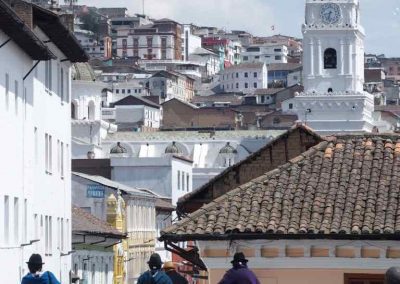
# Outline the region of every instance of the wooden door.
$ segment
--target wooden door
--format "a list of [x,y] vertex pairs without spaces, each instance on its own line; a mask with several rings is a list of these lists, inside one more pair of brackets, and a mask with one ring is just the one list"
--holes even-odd
[[384,284],[384,275],[382,274],[345,274],[344,284]]

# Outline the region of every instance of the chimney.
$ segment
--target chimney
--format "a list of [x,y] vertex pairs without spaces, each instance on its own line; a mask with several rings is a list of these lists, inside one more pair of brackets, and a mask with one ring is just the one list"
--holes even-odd
[[4,0],[15,12],[22,20],[26,25],[32,29],[33,27],[33,17],[32,6],[31,4],[21,0]]
[[70,32],[74,32],[74,15],[72,14],[59,14],[59,16],[60,20],[63,24]]

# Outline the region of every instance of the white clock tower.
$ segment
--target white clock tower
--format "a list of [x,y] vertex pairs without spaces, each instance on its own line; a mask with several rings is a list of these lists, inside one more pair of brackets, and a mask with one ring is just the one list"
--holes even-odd
[[283,103],[283,110],[287,112],[295,112],[302,121],[319,132],[326,133],[364,131],[371,132],[375,124],[373,119],[374,103],[372,95],[363,91],[364,75],[364,30],[360,24],[359,0],[306,0],[306,9],[305,22],[302,27],[303,37],[303,80],[305,91],[292,99]]

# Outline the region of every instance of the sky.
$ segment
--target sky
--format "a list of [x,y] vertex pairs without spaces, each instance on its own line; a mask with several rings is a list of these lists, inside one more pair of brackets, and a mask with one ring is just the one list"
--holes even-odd
[[[169,18],[181,23],[191,23],[202,26],[215,26],[222,29],[230,30],[234,29],[247,31],[257,36],[266,36],[276,34],[283,34],[292,36],[301,37],[301,25],[304,20],[305,0],[145,0],[145,13],[154,18]],[[400,0],[360,0],[361,12],[361,20],[366,32],[365,44],[367,53],[385,54],[387,56],[400,56]],[[100,7],[127,7],[131,15],[143,12],[142,0],[78,0],[78,4],[82,4]]]

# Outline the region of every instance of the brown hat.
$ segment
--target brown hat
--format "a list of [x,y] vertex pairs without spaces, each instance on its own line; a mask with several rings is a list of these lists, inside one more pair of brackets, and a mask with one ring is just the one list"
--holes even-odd
[[164,263],[163,268],[165,270],[175,270],[175,265],[172,261],[168,261]]

